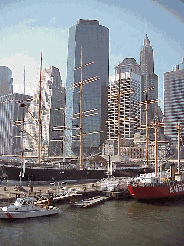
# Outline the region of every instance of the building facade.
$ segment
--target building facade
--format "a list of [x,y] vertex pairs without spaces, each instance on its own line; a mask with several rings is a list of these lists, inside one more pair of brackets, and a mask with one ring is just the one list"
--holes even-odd
[[[98,76],[99,80],[89,83],[83,85],[82,105],[83,117],[83,131],[85,134],[83,140],[83,145],[84,153],[89,154],[98,152],[100,147],[106,139],[106,133],[107,129],[105,124],[107,119],[108,90],[109,72],[109,30],[107,27],[100,25],[98,20],[87,20],[79,19],[76,25],[70,28],[69,33],[68,62],[66,86],[67,90],[66,97],[66,120],[67,124],[72,126],[72,130],[81,124],[79,124],[79,119],[72,119],[72,123],[68,123],[67,119],[71,119],[71,114],[75,115],[79,113],[79,87],[74,88],[72,92],[70,87],[81,80],[81,69],[75,70],[73,69],[81,66],[81,46],[82,48],[82,59],[83,65],[93,61],[94,63],[88,66],[83,66],[83,81],[92,77]],[[78,139],[73,138],[72,145],[72,150],[75,155],[78,155],[80,147]],[[84,112],[94,109],[98,113],[90,116],[91,117],[86,117]],[[73,130],[72,135],[74,136],[79,134],[78,130]],[[102,133],[93,134],[87,135],[93,132],[100,132]],[[73,94],[73,102],[71,102],[71,97]]]
[[119,79],[120,81],[120,129],[121,139],[132,138],[134,137],[135,130],[135,126],[140,126],[140,108],[139,104],[140,100],[140,87],[141,81],[140,70],[140,66],[134,58],[125,58],[122,63],[115,67],[115,75],[110,78],[108,97],[108,139],[117,139],[118,125],[118,101]]
[[171,137],[172,142],[175,143],[177,142],[177,134],[176,126],[179,120],[181,124],[182,128],[181,133],[183,137],[184,131],[184,58],[183,61],[180,65],[176,65],[176,66],[175,70],[167,72],[164,73],[164,117],[165,127],[164,131],[167,136]]
[[[143,45],[141,48],[140,57],[140,61],[141,81],[141,102],[144,102],[146,99],[146,94],[144,91],[148,89],[148,100],[153,100],[158,99],[158,77],[154,72],[153,47],[150,44],[150,39],[149,41],[148,37],[146,33],[146,37],[144,40]],[[153,103],[148,105],[148,122],[151,123],[154,117],[157,115],[158,103]],[[145,125],[146,120],[145,105],[141,106],[141,125]]]
[[[41,111],[42,133],[42,157],[55,156],[59,156],[63,155],[63,148],[64,128],[64,124],[65,94],[65,89],[62,85],[62,82],[60,74],[59,69],[53,66],[48,66],[50,67],[45,68],[42,75],[41,87]],[[25,121],[25,129],[28,134],[24,139],[24,146],[26,149],[30,149],[31,152],[25,153],[25,156],[38,156],[38,134],[39,126],[38,128],[39,106],[39,92],[33,96],[33,100],[30,105],[29,109],[29,113],[26,114]],[[56,110],[60,108],[62,110]]]
[[12,72],[8,67],[4,66],[0,66],[0,96],[8,95],[13,93],[13,83]]
[[6,95],[0,97],[0,154],[3,155],[19,155],[22,150],[21,130],[21,123],[23,118],[25,114],[25,112],[21,106],[21,101],[22,101],[26,100],[29,96],[17,93]]

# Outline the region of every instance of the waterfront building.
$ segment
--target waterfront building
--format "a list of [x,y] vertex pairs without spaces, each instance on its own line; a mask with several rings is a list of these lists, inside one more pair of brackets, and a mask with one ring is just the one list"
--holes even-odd
[[12,72],[8,67],[4,66],[0,66],[0,96],[8,95],[13,93],[13,83]]
[[[150,44],[150,39],[149,41],[148,37],[146,33],[146,37],[144,40],[143,45],[141,48],[140,57],[140,61],[141,81],[141,100],[142,102],[146,100],[146,93],[142,92],[149,88],[148,95],[148,100],[153,100],[158,99],[158,77],[154,72],[153,47]],[[148,105],[148,122],[151,123],[155,116],[158,115],[158,103],[153,103]],[[145,105],[141,106],[141,125],[145,125],[146,120]]]
[[182,137],[184,133],[184,58],[181,64],[182,65],[176,65],[175,69],[173,71],[165,72],[164,75],[164,117],[165,127],[164,131],[167,136],[171,137],[171,139],[173,143],[177,143],[177,134],[176,126],[178,122],[179,119],[182,128],[181,133]]
[[140,108],[139,104],[140,100],[140,87],[141,81],[140,70],[140,66],[134,58],[125,58],[119,65],[115,67],[115,75],[110,77],[109,89],[108,94],[108,139],[117,139],[118,125],[118,101],[119,79],[120,81],[120,129],[121,139],[132,138],[134,137],[135,127],[140,126]]
[[[81,66],[81,46],[82,48],[82,59],[83,65],[93,61],[94,63],[88,66],[83,67],[83,81],[92,77],[98,76],[99,80],[89,83],[83,85],[82,106],[82,111],[85,112],[94,109],[97,114],[87,117],[83,113],[83,131],[85,134],[83,140],[83,149],[86,154],[98,152],[100,147],[104,142],[106,138],[106,125],[105,125],[107,118],[108,91],[109,73],[109,30],[107,27],[100,25],[98,20],[86,20],[80,19],[75,26],[72,26],[69,30],[68,60],[67,70],[66,91],[66,122],[67,126],[71,126],[73,129],[79,127],[79,119],[71,119],[71,115],[79,114],[79,86],[71,90],[71,87],[76,83],[81,81],[81,69],[75,70],[73,69]],[[78,138],[73,138],[72,145],[72,150],[75,155],[79,155],[79,150],[80,148]],[[74,130],[72,132],[73,136],[79,134],[79,130]],[[93,134],[87,135],[93,132],[100,132],[102,133]]]
[[[53,66],[50,66],[45,68],[42,75],[41,88],[41,107],[42,137],[42,153],[43,157],[54,156],[59,156],[63,155],[64,122],[65,94],[65,89],[62,85],[62,82],[60,74],[59,69]],[[30,152],[25,153],[25,156],[38,156],[38,134],[39,126],[38,128],[39,106],[39,87],[37,92],[34,96],[29,108],[29,113],[26,114],[25,121],[25,129],[28,134],[24,139],[24,146],[26,149],[30,149]],[[62,110],[56,110],[60,108]]]
[[13,94],[6,95],[0,97],[0,154],[3,155],[19,155],[22,150],[21,131],[21,126],[20,126],[23,116],[23,107],[21,107],[20,101],[25,100],[29,97],[28,95],[18,94],[20,93],[15,93]]

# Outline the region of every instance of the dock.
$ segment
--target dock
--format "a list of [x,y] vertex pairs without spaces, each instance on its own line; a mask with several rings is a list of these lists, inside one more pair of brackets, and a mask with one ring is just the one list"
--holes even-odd
[[18,185],[7,185],[1,184],[0,187],[0,206],[3,206],[10,203],[14,202],[17,198],[17,197],[28,196],[35,197],[41,204],[40,200],[41,201],[45,202],[49,197],[52,198],[53,203],[60,203],[67,202],[76,201],[94,196],[97,196],[101,194],[101,193],[96,186],[95,183],[70,184],[61,186],[61,183],[57,182],[53,182],[49,184],[41,184],[41,181],[39,185],[16,186]]
[[81,208],[88,208],[94,206],[98,204],[104,203],[106,201],[111,199],[111,197],[101,196],[96,196],[98,197],[94,197],[82,200],[81,201],[72,203],[71,206]]
[[35,185],[35,184],[24,186],[3,185],[2,183],[0,186],[0,207],[5,206],[9,204],[14,202],[18,197],[28,196],[35,197],[37,205],[41,206],[48,203],[57,204],[67,203],[72,204],[77,207],[91,207],[97,204],[99,204],[112,199],[123,200],[129,199],[130,195],[127,191],[126,187],[123,189],[118,191],[116,190],[109,192],[110,191],[101,190],[98,182],[86,183],[81,183],[67,184],[63,185],[58,182],[54,182],[50,183],[44,184]]

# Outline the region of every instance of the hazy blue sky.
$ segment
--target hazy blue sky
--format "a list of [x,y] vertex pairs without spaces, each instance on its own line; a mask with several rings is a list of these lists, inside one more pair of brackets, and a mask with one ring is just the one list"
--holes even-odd
[[67,50],[68,44],[68,30],[70,26],[75,25],[78,19],[97,19],[103,25],[110,29],[110,75],[114,74],[114,67],[126,57],[133,57],[140,63],[140,49],[146,34],[147,33],[154,50],[155,72],[159,77],[159,97],[162,98],[163,90],[163,73],[171,70],[174,65],[181,63],[184,56],[184,0],[121,0],[117,1],[103,0],[79,0],[75,1],[69,0],[65,1],[59,0],[46,1],[42,0],[1,0],[0,5],[0,65],[9,67],[12,71],[14,80],[14,86],[15,92],[22,92],[23,78],[23,66],[26,65],[26,79],[27,93],[33,91],[37,86],[39,78],[40,56],[41,49],[43,52],[44,66],[53,65],[60,69],[63,81],[65,84],[66,76]]

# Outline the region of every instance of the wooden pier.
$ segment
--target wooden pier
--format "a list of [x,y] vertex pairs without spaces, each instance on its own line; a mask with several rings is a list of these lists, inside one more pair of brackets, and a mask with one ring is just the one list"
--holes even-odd
[[111,199],[111,197],[101,196],[96,196],[98,197],[94,197],[82,200],[77,202],[71,203],[71,206],[81,208],[87,208],[103,203],[106,201]]
[[[130,194],[128,193],[126,188],[121,190],[109,191],[104,191],[100,190],[100,187],[98,183],[87,183],[83,184],[76,184],[64,186],[65,187],[53,184],[45,185],[27,186],[22,187],[16,186],[0,186],[0,207],[11,203],[15,201],[17,197],[28,196],[35,197],[35,202],[41,206],[50,203],[54,204],[59,203],[57,204],[68,203],[73,205],[76,207],[91,207],[95,205],[99,204],[112,199],[118,199],[125,200],[130,199]],[[64,189],[66,186],[66,193]]]

